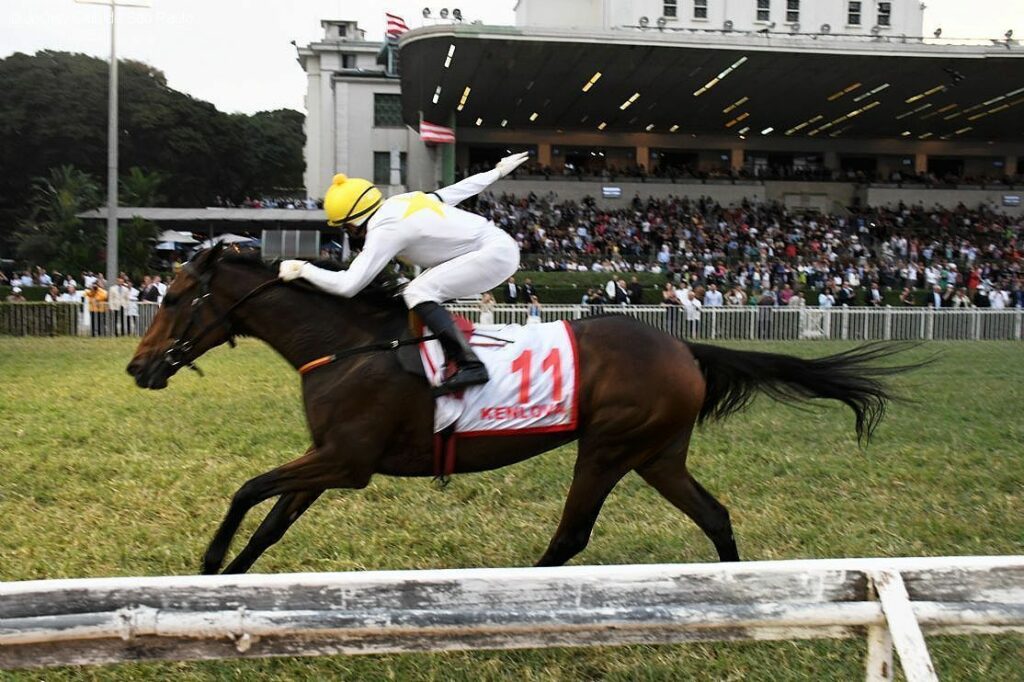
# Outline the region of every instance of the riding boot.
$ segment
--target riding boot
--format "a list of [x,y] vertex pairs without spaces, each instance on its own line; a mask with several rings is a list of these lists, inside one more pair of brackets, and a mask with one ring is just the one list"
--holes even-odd
[[457,327],[450,313],[442,306],[434,302],[425,302],[414,306],[413,310],[437,337],[442,347],[447,363],[455,364],[455,370],[434,391],[436,396],[448,394],[475,385],[486,383],[489,378],[486,368],[476,355],[462,333]]

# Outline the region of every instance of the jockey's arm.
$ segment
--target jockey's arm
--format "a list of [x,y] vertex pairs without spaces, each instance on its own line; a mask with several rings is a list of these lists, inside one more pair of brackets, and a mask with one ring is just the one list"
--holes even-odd
[[466,199],[476,195],[483,191],[501,177],[500,171],[497,168],[471,176],[453,185],[430,192],[438,197],[443,203],[453,206],[457,205]]
[[494,169],[471,176],[453,185],[431,192],[440,199],[443,203],[454,206],[466,199],[479,193],[501,178],[512,172],[526,161],[529,156],[527,152],[522,152],[505,157],[500,160]]
[[382,226],[369,233],[363,249],[351,263],[347,270],[339,271],[326,270],[305,262],[302,267],[301,277],[325,292],[344,297],[351,297],[357,294],[371,282],[401,250],[401,244],[393,230]]

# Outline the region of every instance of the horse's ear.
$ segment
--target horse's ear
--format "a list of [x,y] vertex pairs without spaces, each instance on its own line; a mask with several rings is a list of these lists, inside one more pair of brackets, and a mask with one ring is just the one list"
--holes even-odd
[[216,242],[209,250],[202,263],[203,269],[207,269],[213,266],[221,255],[225,247],[224,242]]

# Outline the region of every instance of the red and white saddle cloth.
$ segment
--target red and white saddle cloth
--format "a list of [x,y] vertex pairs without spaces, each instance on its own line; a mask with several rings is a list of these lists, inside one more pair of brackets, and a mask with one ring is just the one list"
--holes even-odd
[[[556,322],[547,324],[478,326],[463,330],[478,356],[488,369],[490,379],[486,384],[471,387],[460,394],[449,394],[435,399],[434,433],[453,425],[459,437],[543,433],[573,430],[577,427],[579,382],[578,357],[574,334],[566,322]],[[426,375],[432,386],[439,386],[444,376],[444,356],[439,342],[435,340],[419,344]]]

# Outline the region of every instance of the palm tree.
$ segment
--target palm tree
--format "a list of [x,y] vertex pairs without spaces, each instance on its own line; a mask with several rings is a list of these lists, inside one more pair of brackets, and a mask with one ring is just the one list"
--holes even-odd
[[34,183],[29,218],[23,222],[17,236],[17,249],[20,257],[30,262],[67,272],[76,272],[97,267],[101,245],[99,223],[87,223],[77,216],[96,207],[100,204],[99,186],[90,175],[70,165],[50,169],[49,177],[37,179]]
[[132,166],[127,175],[121,178],[120,185],[121,201],[122,205],[137,207],[151,207],[158,206],[164,203],[166,199],[159,191],[160,187],[164,181],[164,177],[158,172],[147,173],[137,166]]

